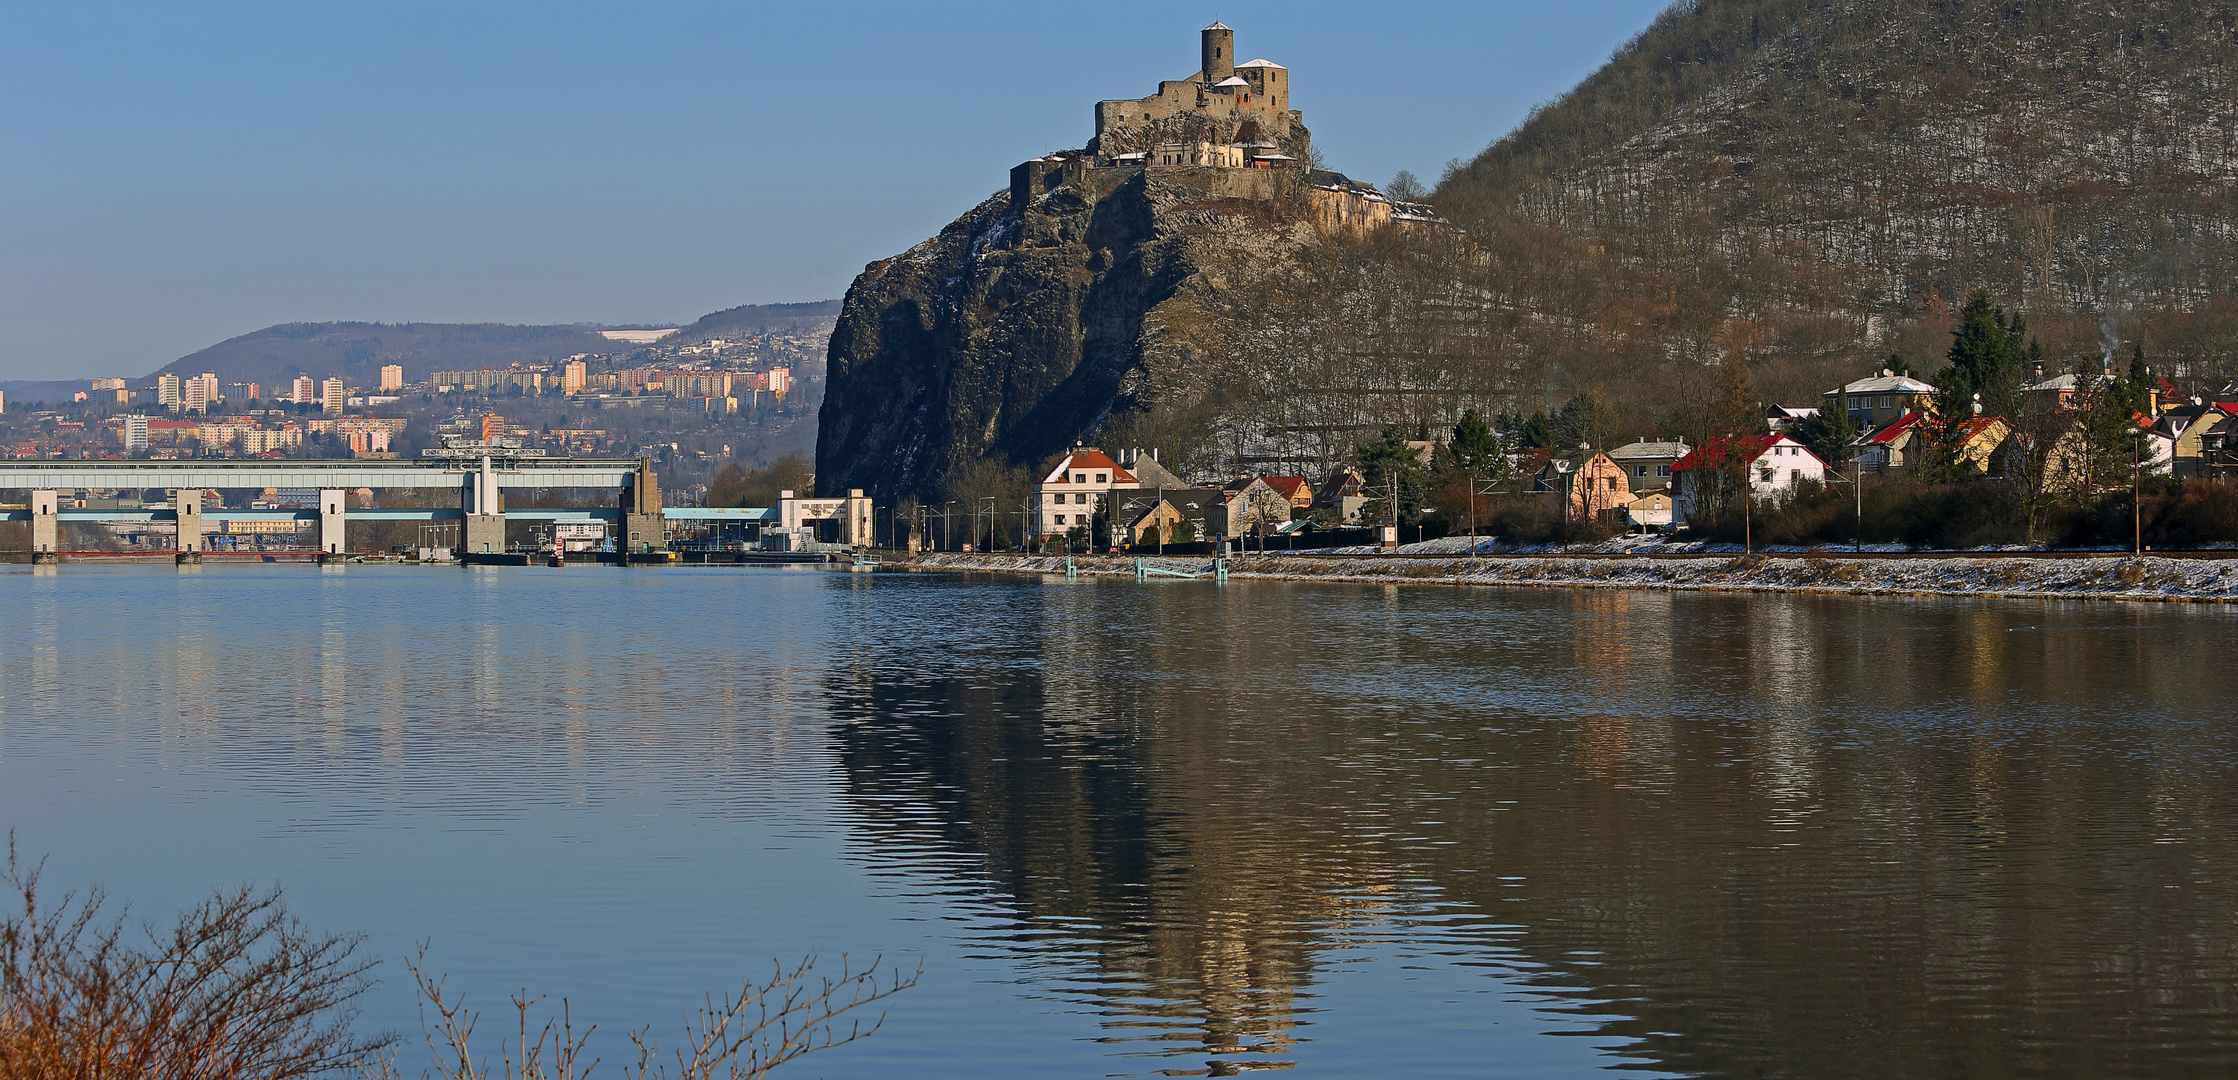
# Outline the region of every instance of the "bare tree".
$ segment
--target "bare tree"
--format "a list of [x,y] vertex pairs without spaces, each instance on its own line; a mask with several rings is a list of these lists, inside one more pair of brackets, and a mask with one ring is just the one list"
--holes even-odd
[[352,1035],[356,999],[370,988],[373,960],[358,955],[362,937],[314,935],[286,911],[279,889],[220,891],[181,913],[167,929],[144,923],[138,936],[127,934],[125,915],[105,916],[106,895],[98,888],[46,902],[39,893],[42,866],[23,866],[11,835],[4,879],[12,909],[0,921],[0,1080],[63,1078],[162,1077],[168,1080],[281,1080],[322,1075],[371,1064],[391,1040]]
[[[629,1035],[637,1060],[621,1070],[627,1080],[753,1080],[802,1055],[866,1039],[882,1027],[885,1012],[865,1024],[861,1016],[842,1019],[916,985],[923,968],[905,974],[898,967],[880,971],[881,958],[856,971],[843,955],[837,976],[815,976],[816,956],[811,955],[788,969],[780,964],[767,981],[747,981],[735,996],[708,997],[705,1005],[685,1021],[682,1044],[664,1052],[644,1028]],[[582,1080],[600,1063],[587,1052],[594,1026],[575,1032],[568,1003],[562,999],[560,1015],[532,1028],[531,1011],[545,998],[521,992],[511,999],[516,1019],[515,1041],[500,1045],[496,1069],[472,1047],[481,1014],[445,989],[445,979],[427,974],[424,944],[407,965],[420,991],[423,1029],[439,1080]],[[371,1071],[375,1080],[400,1080],[392,1056]]]

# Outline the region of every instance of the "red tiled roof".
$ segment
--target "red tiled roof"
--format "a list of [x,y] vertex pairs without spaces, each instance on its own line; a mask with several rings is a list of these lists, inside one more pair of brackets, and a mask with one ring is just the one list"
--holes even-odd
[[1918,425],[1926,418],[1923,412],[1910,411],[1875,432],[1865,440],[1867,444],[1878,445],[1887,445],[1907,431]]
[[1722,436],[1712,438],[1701,446],[1695,448],[1671,466],[1672,471],[1719,468],[1725,463],[1729,447],[1736,447],[1743,460],[1752,463],[1764,454],[1768,448],[1780,444],[1796,446],[1815,458],[1815,454],[1796,440],[1783,435],[1769,436],[1749,436],[1736,439]]
[[1072,452],[1053,470],[1043,483],[1056,483],[1069,482],[1069,473],[1078,470],[1104,470],[1109,472],[1114,482],[1130,483],[1136,480],[1134,476],[1096,448],[1080,448]]
[[1305,478],[1301,476],[1289,476],[1261,475],[1263,479],[1279,494],[1286,498],[1295,499],[1301,493],[1307,491],[1309,487]]

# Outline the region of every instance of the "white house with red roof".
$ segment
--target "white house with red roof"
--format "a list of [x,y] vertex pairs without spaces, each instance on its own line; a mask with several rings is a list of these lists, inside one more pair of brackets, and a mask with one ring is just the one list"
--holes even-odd
[[1712,438],[1673,464],[1671,494],[1676,512],[1689,521],[1695,516],[1698,500],[1706,486],[1721,482],[1716,479],[1730,464],[1729,455],[1737,454],[1746,465],[1751,494],[1755,498],[1780,497],[1805,481],[1823,482],[1828,470],[1825,462],[1801,443],[1786,435],[1782,435]]
[[1034,497],[1038,518],[1034,532],[1037,537],[1062,536],[1072,528],[1089,526],[1097,509],[1112,491],[1139,489],[1141,484],[1136,475],[1097,448],[1081,446],[1066,454],[1034,488]]

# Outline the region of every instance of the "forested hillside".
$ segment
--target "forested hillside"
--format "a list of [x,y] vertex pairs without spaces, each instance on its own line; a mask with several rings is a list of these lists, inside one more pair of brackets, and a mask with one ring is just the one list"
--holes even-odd
[[1514,316],[1495,326],[1507,385],[1524,403],[1592,388],[1633,415],[1673,407],[1708,368],[1739,360],[1763,396],[1797,403],[1893,350],[1938,367],[1958,301],[1978,287],[2025,314],[2057,365],[2141,344],[2159,371],[2200,380],[2229,378],[2238,344],[2238,4],[2208,0],[1989,3],[1960,0],[1701,0],[1672,7],[1596,74],[1470,162],[1454,164],[1436,187],[1435,202],[1482,250],[1481,276],[1496,307]]

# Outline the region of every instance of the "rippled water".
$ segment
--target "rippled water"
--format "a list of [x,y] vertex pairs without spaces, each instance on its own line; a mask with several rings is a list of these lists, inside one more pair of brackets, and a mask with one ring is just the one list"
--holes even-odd
[[[608,1033],[655,1024],[784,957],[882,954],[926,971],[876,1038],[793,1066],[798,1075],[1215,1075],[1268,1066],[1326,1075],[1559,1075],[1607,1069],[1670,1075],[2205,1075],[2238,1066],[2238,860],[2230,683],[2238,620],[2221,608],[2041,602],[1726,596],[1298,584],[1087,581],[801,571],[211,567],[195,571],[71,566],[0,573],[0,817],[59,882],[98,881],[158,912],[219,884],[278,880],[319,928],[363,931],[391,959],[427,940],[431,963],[488,1006],[520,986],[570,999]],[[366,1022],[417,1033],[412,1001],[393,962]]]

